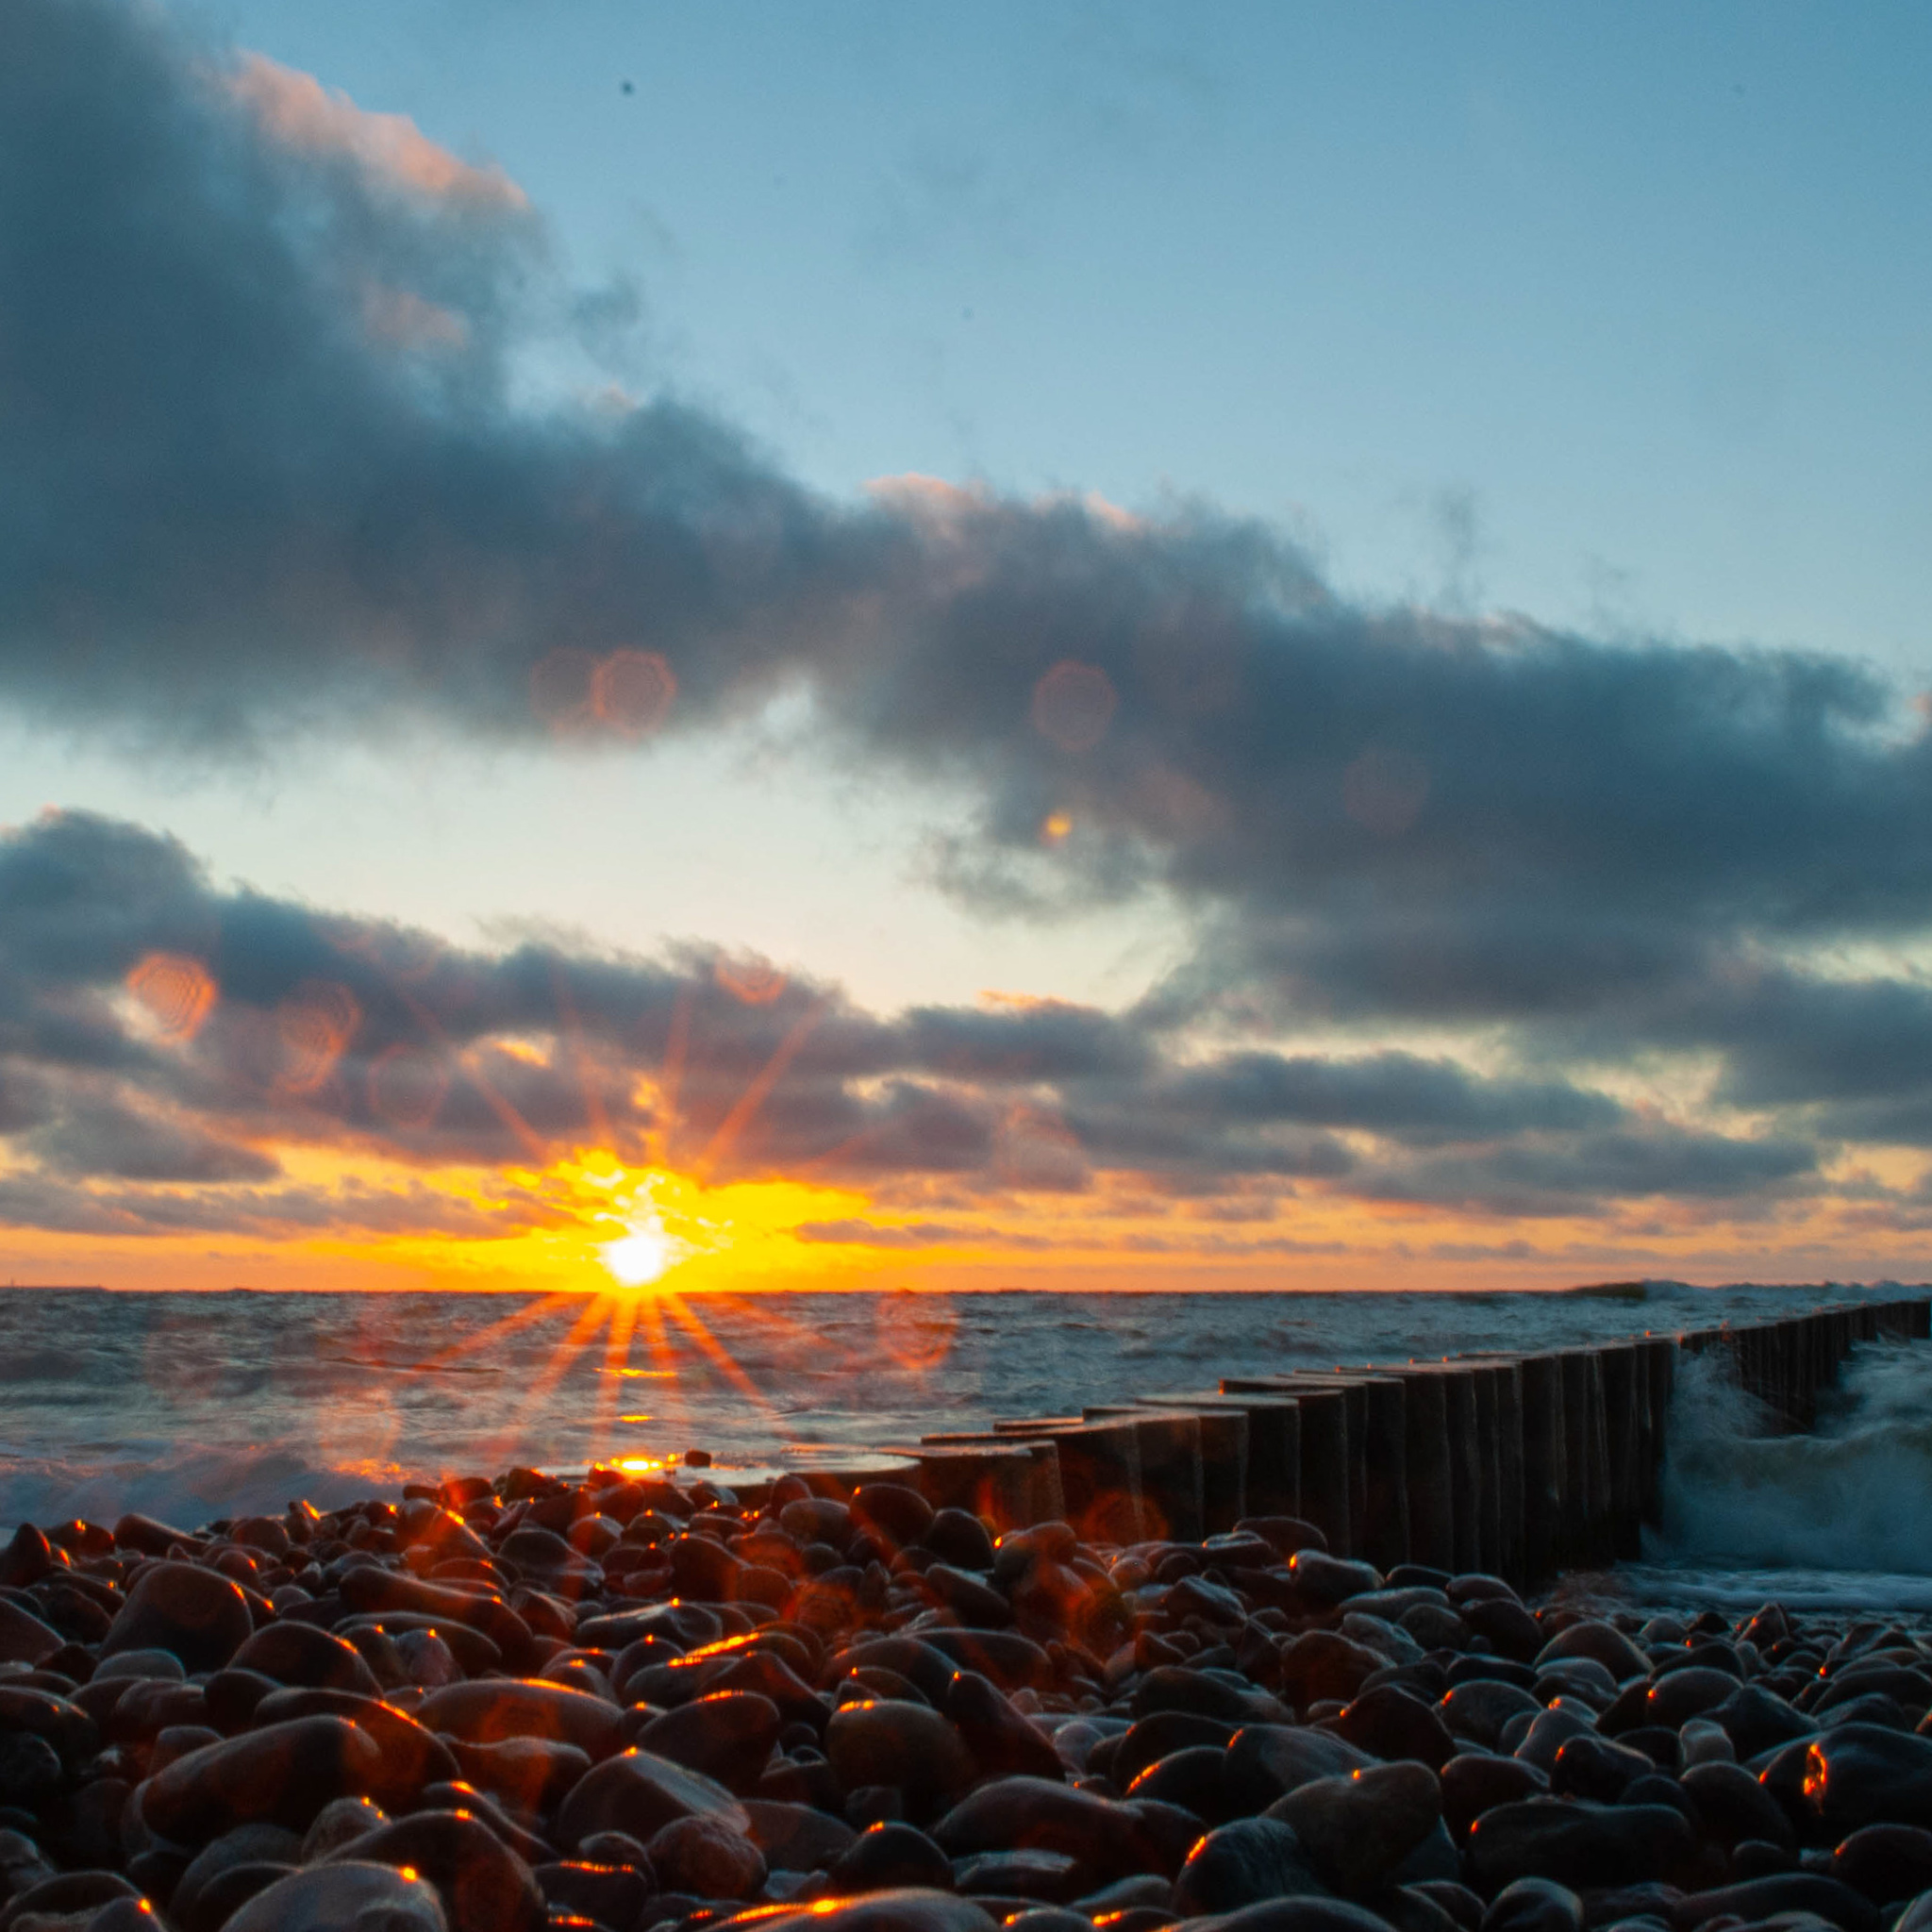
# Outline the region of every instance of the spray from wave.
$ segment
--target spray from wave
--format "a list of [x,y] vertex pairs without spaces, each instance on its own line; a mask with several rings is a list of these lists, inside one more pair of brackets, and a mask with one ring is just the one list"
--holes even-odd
[[[1722,1352],[1680,1357],[1663,1474],[1660,1528],[1645,1540],[1652,1561],[1678,1569],[1706,1566],[1932,1579],[1932,1344],[1887,1341],[1863,1345],[1845,1362],[1839,1387],[1824,1395],[1815,1433],[1775,1435],[1769,1413],[1738,1387]],[[1923,1581],[1909,1595],[1932,1592]]]

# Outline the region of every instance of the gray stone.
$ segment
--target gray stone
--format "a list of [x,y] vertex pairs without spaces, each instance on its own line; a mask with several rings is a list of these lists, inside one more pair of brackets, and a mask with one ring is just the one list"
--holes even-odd
[[1174,1909],[1186,1916],[1233,1911],[1268,1898],[1323,1893],[1325,1890],[1293,1827],[1278,1820],[1266,1817],[1235,1821],[1208,1832],[1194,1845],[1173,1886]]
[[646,1848],[659,1884],[666,1890],[687,1891],[707,1898],[751,1899],[764,1884],[768,1865],[756,1843],[719,1813],[690,1815],[666,1824],[648,1841]]
[[903,1791],[914,1804],[940,1799],[964,1790],[977,1774],[974,1757],[957,1728],[947,1719],[926,1706],[907,1701],[880,1699],[846,1705],[832,1714],[824,1731],[824,1752],[840,1783],[849,1790],[866,1785],[890,1785]]
[[163,1560],[152,1564],[142,1573],[101,1642],[102,1656],[157,1647],[174,1654],[187,1673],[217,1671],[227,1665],[254,1630],[247,1604],[236,1584],[219,1573],[182,1561]]
[[34,1810],[50,1801],[59,1790],[65,1775],[58,1752],[45,1739],[31,1732],[0,1732],[0,1804]]
[[1505,1887],[1491,1904],[1482,1920],[1481,1932],[1584,1932],[1586,1921],[1583,1901],[1571,1889],[1545,1878],[1523,1877]]
[[1388,1882],[1389,1875],[1428,1834],[1441,1816],[1441,1792],[1435,1774],[1421,1764],[1406,1761],[1363,1769],[1345,1776],[1325,1777],[1304,1784],[1269,1807],[1264,1816],[1290,1824],[1324,1883],[1341,1892],[1359,1896]]
[[530,1867],[478,1818],[456,1811],[425,1810],[384,1825],[354,1841],[316,1870],[342,1864],[378,1863],[419,1874],[436,1888],[452,1932],[544,1932],[547,1909]]
[[143,1820],[153,1831],[180,1844],[198,1844],[242,1823],[267,1822],[303,1831],[332,1798],[363,1795],[383,1776],[382,1754],[373,1738],[340,1717],[315,1716],[270,1725],[194,1751],[168,1765],[140,1787]]
[[604,1830],[621,1830],[647,1845],[658,1830],[676,1818],[715,1814],[740,1832],[748,1829],[748,1815],[725,1788],[702,1774],[635,1748],[594,1766],[561,1803],[556,1820],[556,1838],[565,1848],[574,1849],[587,1836]]
[[848,1902],[823,1901],[798,1913],[774,1915],[758,1921],[759,1932],[999,1932],[999,1922],[970,1899],[933,1890],[910,1888],[872,1893]]
[[384,1932],[450,1932],[438,1892],[428,1882],[380,1863],[329,1863],[296,1872],[257,1893],[229,1919],[222,1932],[357,1932],[358,1925],[380,1925]]
[[444,1732],[470,1742],[488,1743],[517,1737],[547,1739],[582,1748],[593,1761],[611,1757],[624,1748],[624,1713],[620,1708],[582,1690],[535,1679],[494,1679],[454,1684],[429,1693],[415,1711],[416,1720],[429,1730]]
[[1546,1877],[1579,1890],[1675,1877],[1687,1867],[1696,1845],[1684,1814],[1669,1807],[1639,1804],[1610,1807],[1572,1800],[1535,1798],[1492,1807],[1477,1818],[1470,1832],[1465,1852],[1470,1871],[1482,1890],[1494,1893],[1517,1877]]

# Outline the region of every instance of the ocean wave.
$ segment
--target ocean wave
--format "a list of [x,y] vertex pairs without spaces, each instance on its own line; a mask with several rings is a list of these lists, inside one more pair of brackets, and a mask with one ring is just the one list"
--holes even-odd
[[1775,1434],[1767,1413],[1738,1388],[1719,1353],[1680,1358],[1663,1474],[1661,1523],[1645,1554],[1671,1566],[1738,1566],[1920,1577],[1932,1576],[1932,1345],[1888,1342],[1861,1346],[1845,1363],[1839,1389],[1826,1395],[1813,1434]]
[[406,1472],[376,1461],[329,1467],[275,1446],[213,1450],[183,1450],[161,1444],[125,1444],[108,1455],[53,1457],[16,1457],[0,1465],[0,1524],[27,1521],[47,1524],[81,1517],[111,1524],[125,1511],[137,1511],[188,1529],[218,1518],[255,1513],[278,1513],[299,1496],[323,1508],[336,1507],[373,1494],[398,1494]]

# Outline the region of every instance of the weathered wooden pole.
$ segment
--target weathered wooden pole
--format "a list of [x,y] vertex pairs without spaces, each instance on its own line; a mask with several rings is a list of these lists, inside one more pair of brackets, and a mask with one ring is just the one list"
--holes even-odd
[[1647,1406],[1647,1392],[1640,1402],[1638,1348],[1632,1343],[1604,1345],[1597,1353],[1603,1382],[1607,1469],[1607,1543],[1614,1557],[1630,1557],[1638,1555],[1641,1464],[1646,1434],[1641,1410]]
[[1412,1364],[1405,1374],[1406,1486],[1408,1509],[1408,1559],[1436,1570],[1454,1573],[1457,1567],[1456,1537],[1457,1476],[1452,1459],[1448,1381],[1428,1364]]
[[1569,1488],[1564,1393],[1560,1358],[1551,1352],[1526,1357],[1520,1362],[1524,1455],[1524,1535],[1522,1574],[1525,1582],[1535,1586],[1554,1574],[1560,1561],[1563,1534],[1563,1513]]
[[[1257,1440],[1267,1432],[1257,1426],[1254,1409],[1264,1409],[1264,1398],[1234,1399],[1213,1391],[1161,1391],[1135,1396],[1136,1407],[1158,1409],[1182,1409],[1195,1414],[1200,1421],[1204,1520],[1208,1535],[1222,1533],[1248,1514],[1292,1514],[1294,1509],[1276,1507],[1274,1501],[1283,1488],[1281,1439],[1295,1419],[1277,1420],[1272,1440],[1264,1445]],[[1265,1509],[1255,1499],[1264,1490],[1270,1500]],[[1298,1456],[1289,1463],[1298,1476]]]
[[1066,1521],[1087,1541],[1122,1544],[1144,1540],[1147,1520],[1142,1509],[1138,1432],[1133,1420],[1111,1419],[1089,1423],[1083,1418],[1006,1419],[995,1423],[995,1434],[1014,1440],[1047,1439],[1057,1446]]
[[1298,1406],[1301,1508],[1296,1513],[1321,1530],[1332,1552],[1344,1553],[1351,1547],[1350,1491],[1350,1448],[1345,1391],[1312,1375],[1223,1377],[1221,1390],[1231,1394],[1271,1394],[1291,1396]]
[[1504,1481],[1502,1473],[1499,1409],[1501,1368],[1486,1363],[1468,1364],[1475,1406],[1476,1453],[1479,1467],[1477,1525],[1478,1535],[1477,1570],[1502,1575],[1505,1559],[1502,1520]]
[[988,1432],[942,1432],[923,1438],[916,1452],[921,1462],[921,1489],[937,1507],[956,1506],[991,1520],[999,1532],[1065,1518],[1066,1509],[1059,1474],[1058,1446],[1049,1439],[1016,1440]]
[[1196,1412],[1177,1409],[1151,1409],[1133,1404],[1086,1406],[1082,1414],[1087,1422],[1120,1421],[1131,1424],[1136,1436],[1142,1521],[1141,1534],[1148,1539],[1198,1543],[1206,1533],[1204,1466],[1201,1420]]
[[1408,1509],[1407,1486],[1406,1385],[1400,1375],[1377,1374],[1364,1382],[1364,1435],[1366,1491],[1364,1519],[1355,1538],[1360,1556],[1384,1574],[1408,1559]]

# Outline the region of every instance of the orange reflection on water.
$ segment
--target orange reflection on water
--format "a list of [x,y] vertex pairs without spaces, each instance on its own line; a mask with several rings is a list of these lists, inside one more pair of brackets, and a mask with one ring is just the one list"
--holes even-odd
[[127,973],[125,984],[164,1039],[183,1042],[192,1040],[215,1005],[218,995],[215,980],[199,961],[182,955],[158,951],[147,954]]

